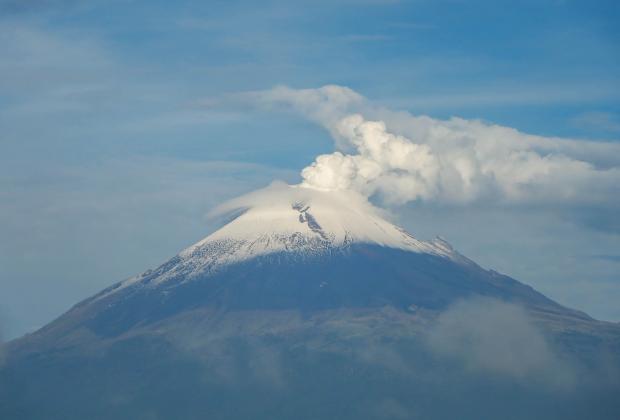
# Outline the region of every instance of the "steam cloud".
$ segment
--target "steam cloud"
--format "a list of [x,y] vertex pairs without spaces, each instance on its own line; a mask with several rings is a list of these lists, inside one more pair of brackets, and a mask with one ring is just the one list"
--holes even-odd
[[240,94],[242,101],[269,108],[281,106],[291,108],[326,128],[335,140],[337,151],[316,157],[315,161],[301,172],[303,186],[330,191],[354,190],[368,197],[375,196],[390,204],[402,204],[417,200],[465,203],[488,198],[506,202],[554,201],[598,204],[617,200],[620,192],[620,145],[614,144],[527,135],[511,128],[488,124],[480,121],[455,118],[444,120],[392,111],[374,106],[363,97],[349,88],[338,86],[325,86],[320,88],[298,90],[280,87],[271,90]]

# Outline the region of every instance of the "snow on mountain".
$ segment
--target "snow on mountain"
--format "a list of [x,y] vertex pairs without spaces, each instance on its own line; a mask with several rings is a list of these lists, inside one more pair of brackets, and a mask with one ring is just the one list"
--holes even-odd
[[108,291],[106,295],[137,282],[143,282],[155,286],[177,279],[189,280],[229,264],[245,261],[255,257],[284,252],[294,254],[299,257],[316,256],[345,249],[352,244],[369,244],[415,252],[432,254],[456,260],[463,259],[447,242],[439,238],[430,242],[418,240],[401,228],[389,222],[381,215],[381,211],[373,206],[363,197],[355,193],[343,191],[334,192],[317,190],[301,186],[276,183],[266,188],[229,201],[215,210],[214,215],[235,215],[229,223],[200,241],[182,251],[174,258],[154,271],[150,270],[138,276],[129,279]]

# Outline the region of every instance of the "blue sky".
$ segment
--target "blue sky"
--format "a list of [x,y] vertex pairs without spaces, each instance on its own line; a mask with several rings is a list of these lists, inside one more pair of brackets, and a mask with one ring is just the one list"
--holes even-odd
[[[377,106],[443,119],[455,116],[500,124],[533,134],[612,143],[620,139],[620,6],[614,1],[324,1],[219,2],[111,1],[0,1],[0,290],[0,328],[12,338],[46,323],[79,300],[112,283],[153,266],[210,232],[216,226],[204,216],[215,204],[278,179],[299,182],[299,171],[320,154],[334,151],[333,141],[322,127],[294,112],[267,112],[242,104],[218,105],[226,95],[284,85],[299,89],[335,84],[352,88]],[[401,223],[422,238],[442,234],[463,252],[485,266],[514,276],[564,303],[604,319],[620,320],[620,228],[618,199],[599,203],[492,205],[487,202],[458,206],[415,202],[392,209]]]

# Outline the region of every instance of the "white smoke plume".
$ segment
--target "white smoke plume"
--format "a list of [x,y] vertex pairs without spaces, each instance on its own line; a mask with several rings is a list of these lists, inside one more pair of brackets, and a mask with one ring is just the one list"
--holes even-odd
[[354,190],[368,197],[375,196],[388,203],[399,204],[417,200],[465,203],[488,198],[502,202],[558,201],[596,204],[618,200],[620,189],[620,145],[616,144],[527,135],[511,128],[458,118],[443,120],[397,112],[374,106],[362,96],[347,87],[333,86],[297,90],[283,87],[240,95],[244,101],[263,107],[284,107],[298,112],[326,128],[334,139],[337,151],[319,156],[301,172],[302,185],[322,190]]

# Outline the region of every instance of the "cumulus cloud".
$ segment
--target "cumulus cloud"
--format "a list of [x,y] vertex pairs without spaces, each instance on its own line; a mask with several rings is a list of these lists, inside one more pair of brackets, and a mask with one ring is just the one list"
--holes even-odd
[[537,381],[543,384],[564,387],[574,385],[574,373],[568,364],[561,361],[544,338],[543,334],[533,325],[527,314],[521,307],[489,298],[474,298],[456,303],[440,315],[429,335],[428,340],[429,347],[439,356],[456,360],[468,370],[473,372],[497,374],[524,381]]
[[359,113],[344,118],[336,124],[335,129],[339,138],[348,141],[356,150],[356,154],[345,154],[338,152],[332,154],[318,156],[313,164],[302,170],[303,184],[314,188],[330,190],[357,190],[369,196],[379,191],[391,201],[409,201],[418,198],[428,199],[436,194],[439,172],[438,159],[429,146],[424,144],[417,144],[402,136],[387,132],[385,123],[381,121],[366,121]]
[[511,128],[458,118],[443,120],[393,111],[373,105],[362,96],[349,88],[331,85],[315,89],[292,89],[284,87],[238,95],[244,101],[270,109],[277,107],[292,109],[326,128],[335,141],[337,151],[316,157],[314,162],[302,170],[303,185],[317,189],[334,191],[353,190],[368,196],[381,197],[386,203],[403,204],[415,200],[466,203],[490,198],[504,202],[532,202],[539,201],[597,203],[616,201],[620,191],[620,145],[614,144],[528,135]]

